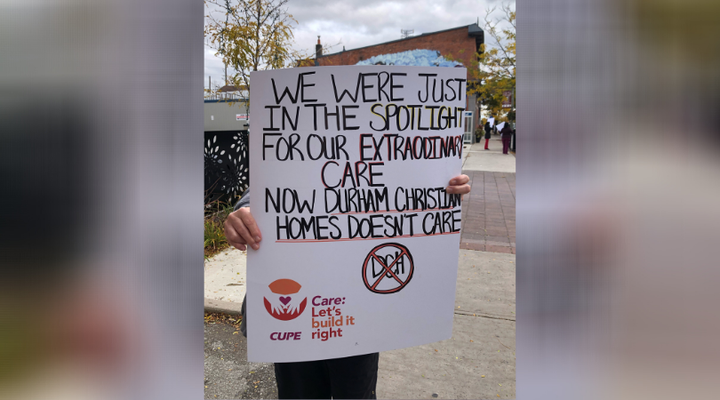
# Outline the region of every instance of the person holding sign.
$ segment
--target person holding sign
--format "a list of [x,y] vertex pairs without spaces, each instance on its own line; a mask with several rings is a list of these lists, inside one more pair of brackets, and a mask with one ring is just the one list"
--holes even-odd
[[[274,364],[279,399],[341,398],[377,399],[376,390],[379,352],[364,355],[314,361],[279,363]],[[230,214],[224,224],[225,232],[228,243],[240,250],[245,250],[249,247],[258,252],[263,236],[250,210],[250,191],[249,188],[235,206],[235,211]],[[470,192],[469,177],[464,174],[451,179],[445,191],[449,194],[466,194]],[[246,306],[244,299],[242,309],[241,332],[247,337]]]

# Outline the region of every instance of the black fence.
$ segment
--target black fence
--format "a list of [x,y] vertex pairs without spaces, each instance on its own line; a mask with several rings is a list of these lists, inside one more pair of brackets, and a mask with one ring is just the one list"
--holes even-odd
[[204,132],[204,176],[205,204],[210,204],[216,202],[224,202],[235,203],[249,186],[248,130],[239,131]]

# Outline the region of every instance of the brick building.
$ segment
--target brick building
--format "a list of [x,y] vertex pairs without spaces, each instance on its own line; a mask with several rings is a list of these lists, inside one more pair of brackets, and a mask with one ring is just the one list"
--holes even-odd
[[[475,22],[474,24],[428,33],[364,47],[328,54],[322,54],[322,48],[318,39],[315,64],[320,66],[343,65],[403,65],[448,67],[461,66],[469,69],[473,67],[477,68],[476,55],[484,41],[484,32]],[[475,95],[467,96],[466,110],[473,112],[473,122],[477,124],[479,112]]]
[[398,53],[420,49],[435,50],[448,59],[459,61],[467,68],[471,66],[474,57],[484,40],[484,32],[476,23],[467,26],[463,26],[435,32],[428,33],[364,47],[325,55],[319,54],[317,59],[320,66],[333,65],[355,65],[370,58],[381,55]]

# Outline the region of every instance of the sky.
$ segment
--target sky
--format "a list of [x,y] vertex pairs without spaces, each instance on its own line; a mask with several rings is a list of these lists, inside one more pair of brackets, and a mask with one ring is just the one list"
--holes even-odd
[[[501,1],[495,0],[397,0],[393,1],[379,0],[288,0],[288,12],[299,22],[294,27],[294,48],[312,54],[319,34],[324,45],[334,45],[328,52],[332,53],[342,51],[343,45],[348,50],[399,39],[401,38],[401,29],[414,29],[414,35],[443,30],[475,23],[479,17],[481,27],[487,7],[497,7],[496,15],[499,17]],[[224,80],[224,68],[220,59],[214,55],[216,51],[205,45],[205,80],[204,87],[208,87],[208,76],[212,76],[213,86]],[[514,0],[506,3],[514,6]]]

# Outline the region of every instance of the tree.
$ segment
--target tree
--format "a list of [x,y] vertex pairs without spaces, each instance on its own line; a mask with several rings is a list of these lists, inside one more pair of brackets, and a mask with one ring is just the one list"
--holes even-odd
[[492,19],[491,15],[496,11],[495,7],[487,9],[484,24],[485,38],[493,40],[490,46],[483,44],[477,55],[478,63],[478,68],[471,68],[471,80],[478,82],[470,87],[470,92],[478,95],[478,102],[487,108],[493,116],[499,116],[510,110],[505,118],[512,116],[513,121],[515,116],[514,108],[509,109],[502,109],[503,91],[514,91],[516,83],[516,24],[515,20],[516,12],[507,4],[502,4],[501,9],[503,15],[498,18]]
[[253,71],[282,68],[289,65],[291,53],[292,23],[298,23],[287,11],[286,4],[288,0],[206,0],[206,6],[213,9],[206,16],[205,34],[225,64],[235,71],[228,79],[228,83],[240,88],[250,88],[249,74]]

